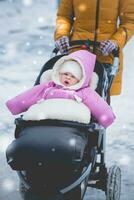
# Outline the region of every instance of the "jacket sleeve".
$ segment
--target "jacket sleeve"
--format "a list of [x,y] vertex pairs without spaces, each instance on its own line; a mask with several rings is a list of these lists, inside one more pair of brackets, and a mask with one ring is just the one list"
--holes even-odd
[[63,36],[68,36],[68,37],[70,36],[70,32],[72,27],[73,19],[73,0],[61,0],[59,8],[57,14],[56,22],[56,26],[54,38],[56,40]]
[[122,49],[134,33],[134,0],[120,0],[119,9],[119,26],[116,32],[112,37],[111,39],[117,43],[119,47],[120,48]]
[[49,87],[49,84],[45,84],[47,83],[43,84],[37,85],[30,89],[22,93],[11,99],[6,102],[6,105],[12,114],[15,115],[19,114],[25,111],[32,105],[36,103],[42,98],[45,90],[46,89]]
[[83,101],[83,102],[90,110],[93,116],[96,118],[100,125],[101,125],[105,128],[106,128],[113,123],[113,122],[115,118],[115,116],[111,108],[104,99],[93,90],[90,88],[88,88],[88,89],[84,91],[85,95],[85,97]]

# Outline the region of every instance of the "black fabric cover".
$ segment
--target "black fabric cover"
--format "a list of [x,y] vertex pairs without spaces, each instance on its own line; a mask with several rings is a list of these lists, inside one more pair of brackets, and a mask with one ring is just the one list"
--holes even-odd
[[85,135],[84,131],[78,128],[67,127],[47,126],[34,126],[32,127],[27,127],[22,130],[19,137],[11,143],[8,147],[6,152],[7,160],[8,164],[15,170],[24,170],[43,167],[43,165],[46,169],[46,166],[52,167],[53,166],[60,165],[64,166],[68,165],[72,166],[74,162],[75,163],[78,163],[82,161],[85,148],[87,144],[87,139]]

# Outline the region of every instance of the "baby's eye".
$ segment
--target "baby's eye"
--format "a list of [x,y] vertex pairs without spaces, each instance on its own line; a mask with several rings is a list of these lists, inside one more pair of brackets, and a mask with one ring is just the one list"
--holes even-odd
[[70,76],[74,79],[76,77],[72,75]]
[[68,76],[68,73],[64,73],[65,76]]

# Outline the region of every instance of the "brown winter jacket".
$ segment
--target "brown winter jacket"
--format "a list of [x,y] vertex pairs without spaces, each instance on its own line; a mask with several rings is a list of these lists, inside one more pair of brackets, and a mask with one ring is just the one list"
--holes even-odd
[[[123,62],[122,53],[122,49],[126,43],[131,37],[134,33],[134,0],[100,0],[99,17],[99,27],[97,37],[97,41],[101,41],[109,39],[115,41],[119,45],[120,53],[120,62],[119,71],[114,81],[111,91],[111,95],[117,95],[121,93],[122,71]],[[84,40],[88,39],[92,40],[94,39],[94,35],[96,16],[96,0],[61,0],[60,6],[58,10],[56,24],[55,36],[55,40],[59,39],[62,36],[68,36],[72,40]],[[105,63],[112,63],[112,56],[98,56],[98,60]]]

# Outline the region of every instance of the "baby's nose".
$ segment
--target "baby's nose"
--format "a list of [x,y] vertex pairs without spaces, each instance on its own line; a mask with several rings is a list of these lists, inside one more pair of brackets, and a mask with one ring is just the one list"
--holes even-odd
[[68,76],[67,75],[67,79],[70,79],[72,77]]

